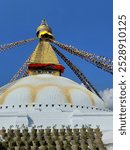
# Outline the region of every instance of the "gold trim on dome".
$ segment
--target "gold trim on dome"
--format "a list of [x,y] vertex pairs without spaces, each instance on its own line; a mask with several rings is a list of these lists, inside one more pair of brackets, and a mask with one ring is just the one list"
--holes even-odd
[[70,94],[69,95],[70,90],[70,86],[69,88],[62,88],[62,91],[61,91],[65,96],[68,101],[68,102],[72,104],[72,98]]
[[[93,106],[95,106],[95,101],[93,96],[92,93],[80,87],[76,87],[74,84],[74,86],[64,87],[61,85],[57,85],[54,83],[44,83],[42,84],[33,86],[31,85],[26,84],[22,85],[20,85],[13,87],[10,89],[9,89],[2,94],[0,96],[0,104],[4,104],[6,97],[9,93],[17,89],[22,88],[29,88],[31,92],[32,99],[29,101],[32,102],[32,103],[36,101],[36,96],[38,91],[39,92],[40,90],[44,90],[43,89],[51,86],[54,87],[58,87],[59,89],[63,94],[66,98],[67,102],[71,103],[72,105],[72,98],[70,94],[71,90],[73,90],[77,89],[83,91],[86,95]],[[87,101],[87,98],[86,99]]]
[[31,85],[26,85],[28,84],[24,85],[20,85],[12,88],[7,89],[5,92],[0,95],[0,105],[4,104],[5,100],[7,95],[13,91],[19,88],[28,88],[33,89],[33,86]]
[[94,107],[96,105],[95,102],[93,95],[91,94],[94,94],[88,91],[86,91],[87,95],[91,102]]

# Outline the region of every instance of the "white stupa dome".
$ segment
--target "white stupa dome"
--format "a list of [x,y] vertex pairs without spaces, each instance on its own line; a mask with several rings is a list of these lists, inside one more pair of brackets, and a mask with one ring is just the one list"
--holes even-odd
[[89,106],[95,106],[99,108],[104,108],[105,106],[103,101],[96,95],[88,90],[84,87],[77,83],[71,80],[64,77],[55,76],[51,75],[43,74],[41,75],[34,75],[23,78],[18,80],[13,83],[7,85],[0,89],[0,105],[15,105],[30,104],[34,103],[49,104],[55,104],[70,103],[74,105]]

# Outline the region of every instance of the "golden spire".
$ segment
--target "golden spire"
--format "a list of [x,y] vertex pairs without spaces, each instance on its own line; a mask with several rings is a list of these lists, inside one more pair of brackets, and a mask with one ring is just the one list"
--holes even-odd
[[48,26],[45,20],[43,20],[40,26],[37,28],[36,32],[38,39],[39,37],[39,42],[30,59],[30,63],[28,64],[29,74],[29,75],[42,74],[46,74],[61,75],[62,72],[63,74],[64,68],[62,65],[60,65],[58,60],[53,49],[48,40],[49,39],[54,39],[51,28]]
[[39,42],[36,48],[31,57],[30,62],[31,63],[39,63],[44,64],[46,63],[59,64],[59,62],[52,48],[52,47],[49,42],[43,40],[39,41]]

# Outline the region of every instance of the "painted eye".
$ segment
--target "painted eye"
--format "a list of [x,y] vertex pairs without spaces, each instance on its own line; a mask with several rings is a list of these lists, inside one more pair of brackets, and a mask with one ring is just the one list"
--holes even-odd
[[54,72],[51,70],[49,70],[48,73],[51,74]]

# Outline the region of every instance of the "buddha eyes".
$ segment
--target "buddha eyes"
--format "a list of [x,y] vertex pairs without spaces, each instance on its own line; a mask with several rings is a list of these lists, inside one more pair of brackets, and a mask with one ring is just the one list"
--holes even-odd
[[38,74],[51,74],[55,72],[52,70],[35,70],[34,72]]

